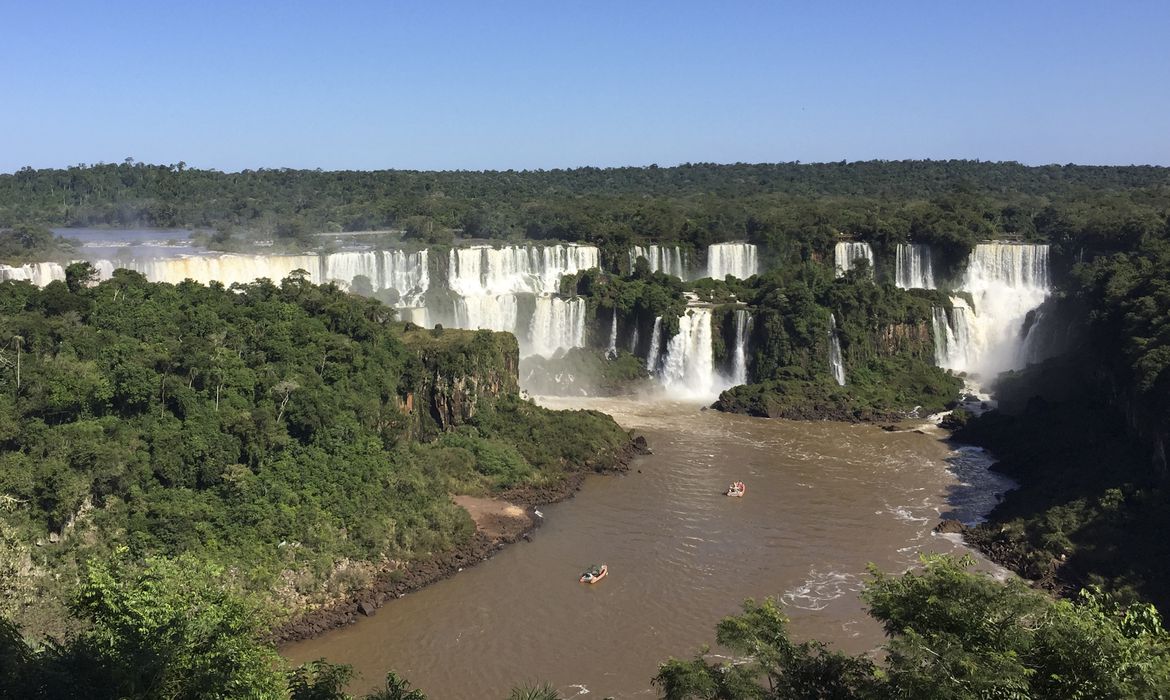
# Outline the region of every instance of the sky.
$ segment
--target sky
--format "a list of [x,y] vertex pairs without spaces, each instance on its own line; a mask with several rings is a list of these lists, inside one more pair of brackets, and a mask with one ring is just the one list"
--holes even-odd
[[92,2],[0,0],[0,171],[125,160],[231,170],[267,167],[342,169],[522,169],[713,162],[825,161],[909,158],[1011,160],[1027,163],[1170,164],[1170,2],[923,1],[587,2],[480,0],[472,2],[321,1]]

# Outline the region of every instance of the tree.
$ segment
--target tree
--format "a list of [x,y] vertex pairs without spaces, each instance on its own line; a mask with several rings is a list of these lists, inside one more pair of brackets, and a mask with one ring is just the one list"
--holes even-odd
[[1163,698],[1170,694],[1170,638],[1153,606],[1140,604],[1124,609],[1089,591],[1077,601],[1055,600],[1015,579],[1003,584],[982,573],[968,571],[973,560],[934,555],[923,557],[923,569],[893,576],[873,570],[863,595],[872,616],[882,622],[889,637],[886,662],[878,667],[870,659],[831,652],[820,642],[793,643],[788,637],[786,620],[776,601],[745,602],[742,615],[726,618],[718,624],[716,640],[741,660],[714,666],[701,655],[689,661],[670,660],[661,665],[654,681],[668,700],[712,700],[816,698],[933,698],[963,700],[970,698],[1027,698],[1061,700],[1072,698]]
[[275,650],[257,641],[265,629],[264,619],[254,604],[237,592],[223,570],[185,555],[176,559],[151,558],[140,569],[131,565],[124,550],[110,562],[94,562],[85,573],[72,611],[91,625],[73,644],[66,659],[90,659],[90,664],[75,663],[74,669],[90,674],[94,697],[185,699],[243,697],[282,697],[285,687]]

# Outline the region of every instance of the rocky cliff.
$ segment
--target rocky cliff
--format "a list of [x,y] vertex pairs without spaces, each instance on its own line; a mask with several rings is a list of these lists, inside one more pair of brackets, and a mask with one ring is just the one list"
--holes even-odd
[[426,438],[468,422],[481,410],[484,404],[505,395],[518,393],[519,348],[515,337],[509,333],[447,329],[438,328],[429,330],[412,330],[404,334],[403,340],[420,361],[421,367],[409,381],[410,390],[402,399],[402,407],[411,416],[414,433],[419,437]]

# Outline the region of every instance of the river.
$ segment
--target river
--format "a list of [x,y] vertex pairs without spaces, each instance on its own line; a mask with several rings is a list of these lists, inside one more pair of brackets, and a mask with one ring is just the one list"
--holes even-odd
[[[381,608],[374,617],[281,650],[294,663],[323,658],[352,665],[361,675],[350,690],[363,693],[379,685],[387,670],[395,670],[435,700],[505,698],[513,684],[550,682],[566,696],[657,697],[650,683],[659,662],[671,655],[685,657],[713,641],[715,622],[736,611],[744,597],[778,596],[785,602],[796,638],[816,637],[852,654],[874,649],[884,640],[879,625],[866,616],[857,595],[870,562],[889,572],[913,566],[919,552],[966,552],[956,540],[930,531],[942,516],[972,521],[989,508],[1006,483],[986,471],[988,457],[975,448],[952,449],[935,427],[889,433],[874,426],[768,420],[701,410],[698,404],[628,398],[544,400],[552,408],[594,407],[646,436],[654,454],[639,458],[626,475],[589,478],[574,499],[544,508],[544,524],[529,543],[514,544],[490,560]],[[610,577],[591,587],[577,582],[577,574],[594,561],[609,564]],[[733,480],[744,480],[749,490],[743,499],[725,498],[721,492]]]

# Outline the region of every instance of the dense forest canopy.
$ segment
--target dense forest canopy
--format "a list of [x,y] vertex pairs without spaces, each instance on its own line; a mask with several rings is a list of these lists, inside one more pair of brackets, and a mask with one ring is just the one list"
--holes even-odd
[[1042,238],[1071,246],[1116,245],[1165,228],[1170,192],[1170,169],[1152,166],[1041,166],[973,161],[878,161],[807,164],[692,164],[664,167],[475,172],[261,170],[226,173],[177,165],[149,165],[128,160],[123,163],[36,170],[29,168],[0,176],[0,227],[34,223],[57,226],[143,226],[217,229],[224,246],[232,233],[273,238],[304,247],[314,232],[396,229],[423,240],[446,243],[453,231],[466,237],[552,239],[624,246],[635,240],[673,240],[696,246],[741,238],[768,245],[782,257],[795,241],[820,243],[841,232],[885,245],[910,239],[938,244],[945,259],[960,257],[973,241],[993,237]]
[[[66,598],[80,562],[126,545],[135,556],[190,554],[232,568],[246,588],[264,590],[289,612],[309,601],[366,585],[375,567],[447,550],[472,536],[471,519],[448,498],[453,493],[486,494],[514,486],[556,484],[569,471],[623,449],[629,438],[610,418],[592,412],[550,412],[517,398],[515,339],[510,334],[455,330],[405,331],[388,306],[295,275],[277,284],[267,280],[237,286],[150,283],[137,273],[119,269],[112,279],[94,285],[88,263],[70,265],[66,280],[39,289],[26,282],[0,282],[0,528],[0,570],[1,590],[0,615],[13,615],[36,631],[54,627],[52,607]],[[451,385],[478,382],[478,395]],[[463,412],[438,410],[458,402]]]

